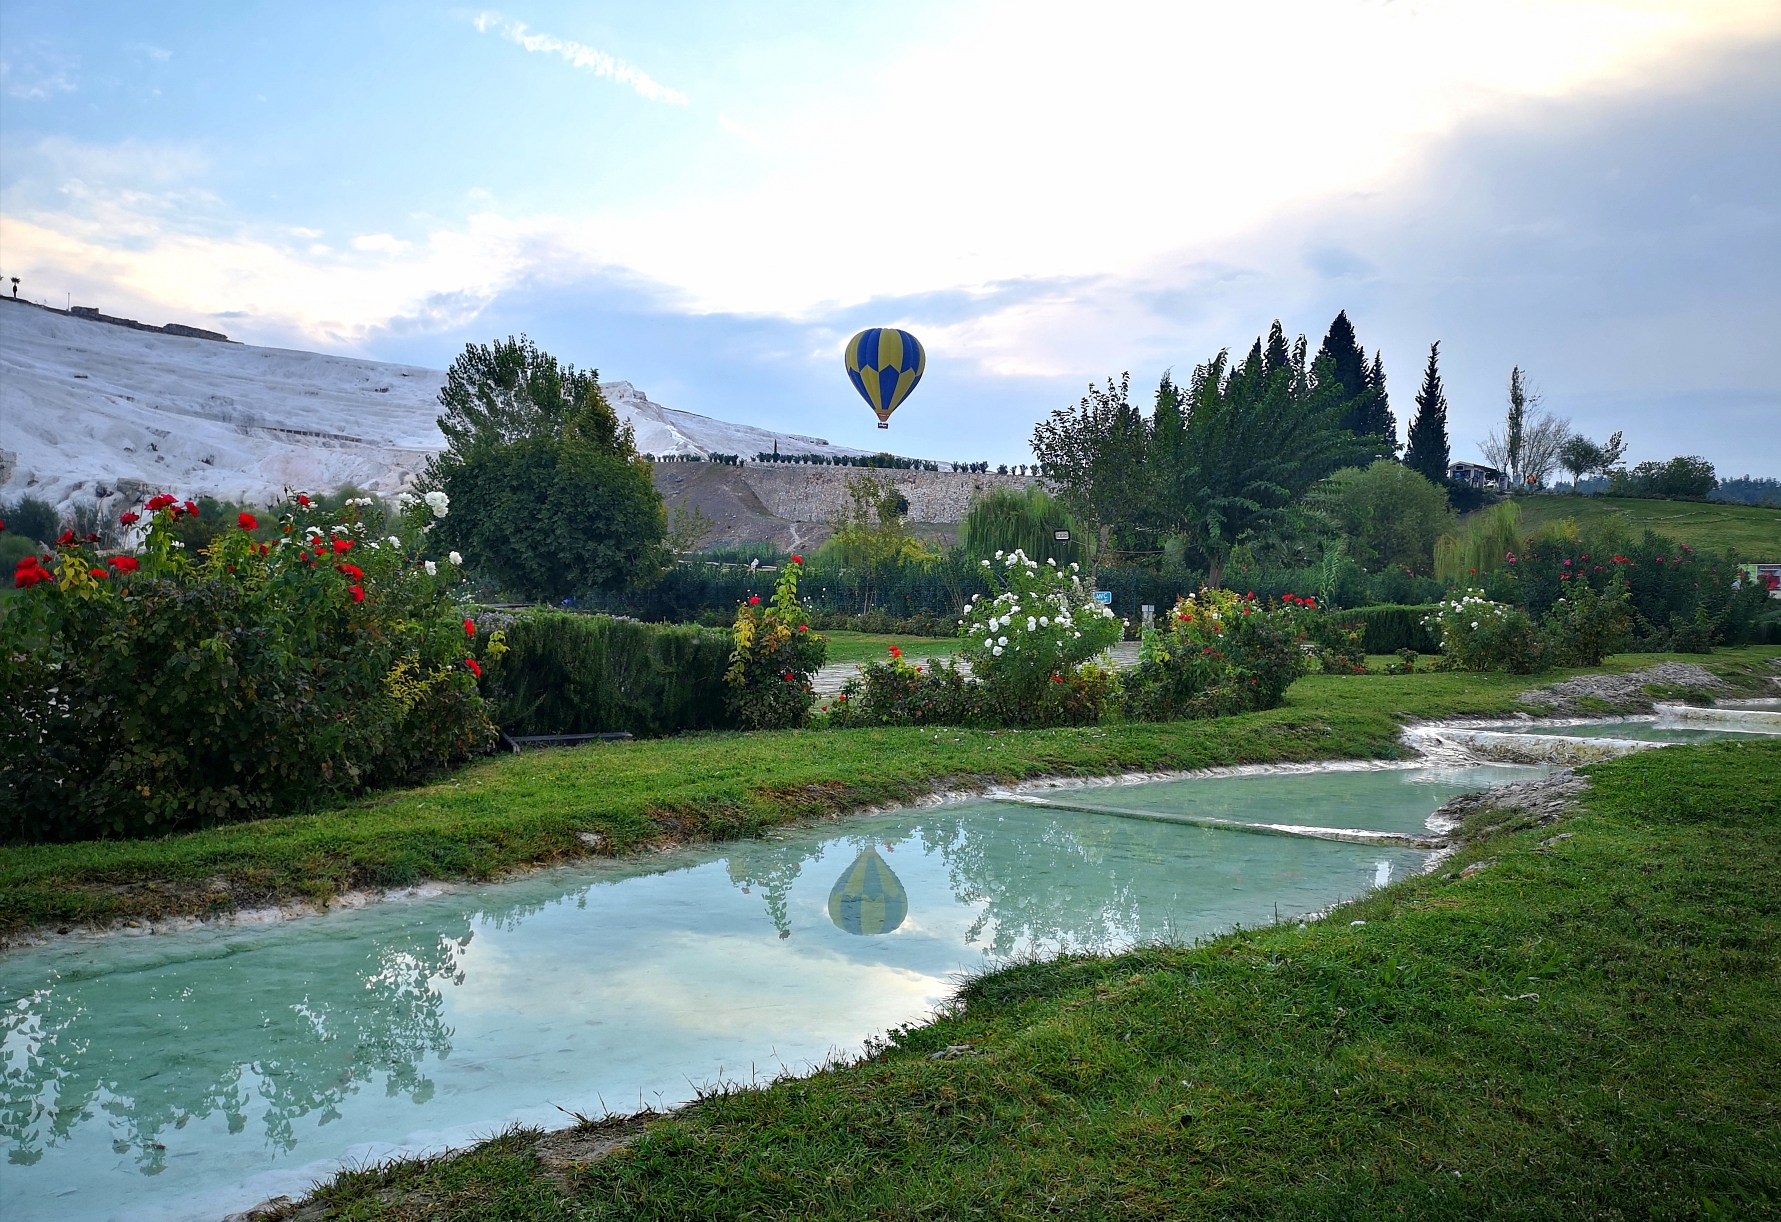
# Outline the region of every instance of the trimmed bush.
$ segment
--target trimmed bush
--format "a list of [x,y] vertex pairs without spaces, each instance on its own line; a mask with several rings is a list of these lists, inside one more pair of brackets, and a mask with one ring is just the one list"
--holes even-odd
[[[477,643],[484,670],[483,687],[495,723],[514,736],[622,732],[644,737],[733,726],[724,678],[733,644],[728,633],[700,628],[645,624],[634,621],[553,611],[538,611],[509,616],[485,614],[479,618]],[[505,652],[489,648],[497,634]]]
[[1340,618],[1346,623],[1358,625],[1363,631],[1362,646],[1365,653],[1371,655],[1394,654],[1406,649],[1421,654],[1433,654],[1439,651],[1439,638],[1424,621],[1438,609],[1438,603],[1420,606],[1386,605],[1355,608],[1342,612]]

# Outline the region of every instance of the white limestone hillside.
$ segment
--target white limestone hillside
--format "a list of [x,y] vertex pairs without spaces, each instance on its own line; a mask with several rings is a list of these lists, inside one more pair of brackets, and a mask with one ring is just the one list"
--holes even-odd
[[[28,494],[57,505],[118,494],[130,499],[160,491],[268,504],[289,489],[324,491],[346,484],[390,494],[409,482],[443,441],[435,422],[444,372],[410,366],[140,331],[10,301],[0,306],[0,496]],[[777,446],[782,453],[863,454],[824,441],[724,422],[655,404],[628,382],[602,383],[616,410],[633,424],[639,451],[659,455],[754,454]]]

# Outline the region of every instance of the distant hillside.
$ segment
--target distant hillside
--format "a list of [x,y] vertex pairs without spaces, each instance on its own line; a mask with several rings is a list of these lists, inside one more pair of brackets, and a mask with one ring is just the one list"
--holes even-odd
[[[435,424],[442,370],[231,343],[143,326],[0,299],[0,483],[0,495],[29,494],[62,506],[78,500],[161,490],[267,504],[288,489],[329,490],[347,484],[385,494],[406,485],[444,441]],[[629,382],[601,383],[618,413],[633,424],[640,451],[658,455],[754,454],[776,448],[783,454],[868,454],[818,439],[725,422],[655,404]]]
[[1519,499],[1522,529],[1530,534],[1545,524],[1567,518],[1575,520],[1581,530],[1612,523],[1635,538],[1648,528],[1692,547],[1722,550],[1734,546],[1744,561],[1781,561],[1781,509],[1714,502],[1683,502],[1597,496],[1533,496]]

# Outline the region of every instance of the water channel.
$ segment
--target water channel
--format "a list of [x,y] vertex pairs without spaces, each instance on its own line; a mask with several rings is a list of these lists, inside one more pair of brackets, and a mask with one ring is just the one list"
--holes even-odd
[[1453,795],[1542,774],[1539,766],[1349,767],[1048,791],[1074,810],[983,799],[788,829],[771,838],[555,869],[502,884],[441,890],[348,912],[150,937],[76,936],[0,956],[0,1216],[10,1219],[212,1219],[278,1193],[297,1195],[342,1164],[463,1145],[517,1122],[554,1128],[581,1114],[678,1104],[708,1082],[763,1080],[858,1052],[867,1036],[930,1014],[962,978],[1020,956],[1195,938],[1315,912],[1423,867],[1425,850],[1182,825],[1142,816],[1199,815],[1248,822],[1422,833],[1427,816]]

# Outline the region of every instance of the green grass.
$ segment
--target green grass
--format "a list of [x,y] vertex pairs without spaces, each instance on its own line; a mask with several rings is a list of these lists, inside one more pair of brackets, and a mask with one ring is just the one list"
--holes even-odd
[[[587,854],[584,832],[599,836],[601,852],[626,852],[664,841],[747,836],[779,822],[916,798],[939,787],[1009,782],[1044,775],[1095,775],[1281,761],[1396,756],[1398,727],[1409,719],[1493,713],[1511,708],[1518,691],[1565,675],[1423,674],[1408,676],[1310,676],[1293,685],[1283,708],[1239,718],[1024,732],[902,729],[708,734],[491,757],[426,786],[380,794],[324,813],[256,821],[150,840],[0,847],[0,935],[32,926],[147,919],[298,898],[321,900],[348,889],[405,885],[423,878],[487,879],[518,868]],[[1728,674],[1756,675],[1781,649],[1767,647],[1693,658]],[[1630,669],[1659,660],[1658,654],[1612,658],[1610,669]]]
[[1721,551],[1734,546],[1744,561],[1781,561],[1781,509],[1709,502],[1705,503],[1602,497],[1535,496],[1518,499],[1521,532],[1530,535],[1548,523],[1570,517],[1584,534],[1611,524],[1635,540],[1648,528],[1695,548]]
[[[335,1219],[1024,1218],[1761,1218],[1781,1213],[1781,741],[1678,747],[1592,767],[1595,789],[1563,827],[1522,831],[1473,846],[1437,875],[1401,882],[1312,925],[1241,932],[1200,946],[1021,965],[972,981],[939,1021],[898,1032],[868,1060],[764,1088],[726,1091],[643,1125],[631,1145],[580,1166],[542,1165],[538,1134],[517,1130],[462,1156],[343,1174],[311,1205]],[[962,1044],[967,1054],[937,1061],[930,1054]]]
[[845,631],[824,631],[829,643],[827,659],[828,663],[860,663],[889,660],[888,647],[897,646],[907,658],[920,658],[952,655],[959,647],[959,641],[949,638],[932,638],[894,634]]

